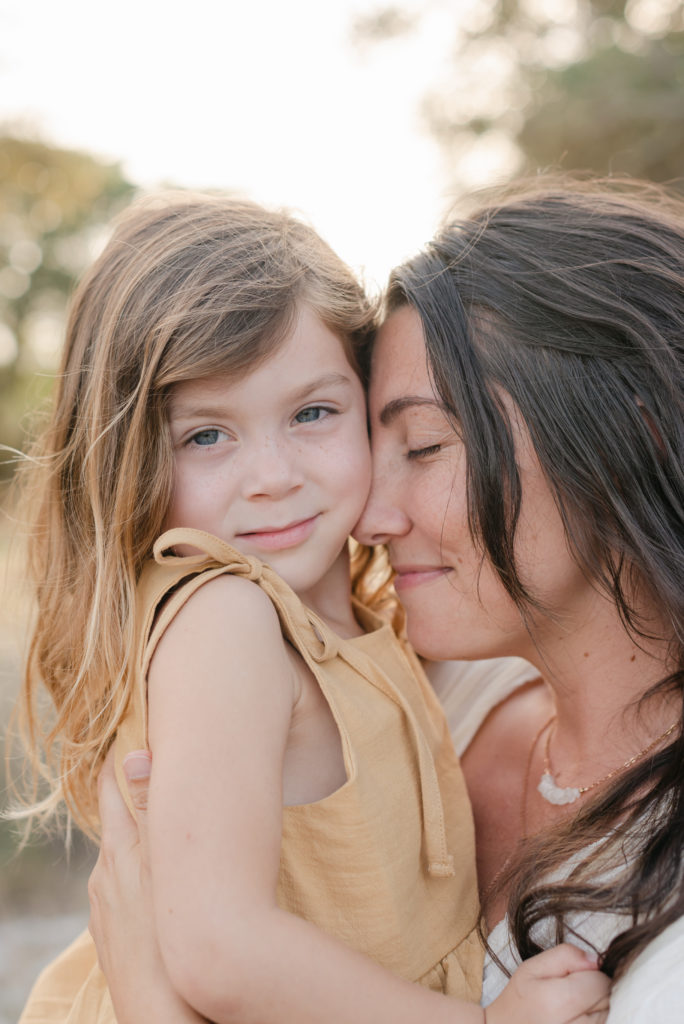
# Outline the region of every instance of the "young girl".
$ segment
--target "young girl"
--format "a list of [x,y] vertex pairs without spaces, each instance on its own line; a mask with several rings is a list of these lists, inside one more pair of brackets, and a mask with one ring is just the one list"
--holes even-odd
[[[140,203],[130,211],[75,296],[53,416],[35,464],[33,567],[39,605],[23,696],[28,723],[36,736],[35,698],[39,680],[50,690],[57,718],[42,739],[54,780],[45,811],[64,799],[78,824],[97,830],[95,779],[116,733],[118,757],[148,741],[156,770],[150,808],[155,917],[169,979],[186,1002],[213,1021],[482,1021],[484,1011],[463,1000],[479,998],[481,968],[472,819],[465,789],[443,716],[414,655],[378,615],[351,599],[347,537],[362,512],[371,479],[363,386],[374,315],[354,279],[314,232],[292,218],[235,200],[188,196]],[[487,1013],[488,1024],[575,1019],[605,991],[603,980],[579,951],[565,948],[526,968]],[[78,941],[41,979],[22,1020],[112,1021],[113,1011],[88,938]]]

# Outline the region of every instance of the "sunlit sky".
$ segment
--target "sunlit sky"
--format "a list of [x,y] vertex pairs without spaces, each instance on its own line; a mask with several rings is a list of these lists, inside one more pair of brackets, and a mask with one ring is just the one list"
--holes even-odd
[[81,148],[121,164],[134,182],[152,188],[166,181],[184,186],[236,189],[268,204],[283,204],[302,211],[337,250],[372,283],[382,283],[390,267],[419,247],[433,232],[450,198],[441,152],[420,123],[420,101],[449,59],[458,23],[479,0],[421,3],[426,12],[417,30],[395,41],[360,48],[353,43],[351,30],[356,14],[368,14],[382,4],[359,0],[185,0],[122,0],[106,5],[89,0],[0,0],[0,121],[58,145]]

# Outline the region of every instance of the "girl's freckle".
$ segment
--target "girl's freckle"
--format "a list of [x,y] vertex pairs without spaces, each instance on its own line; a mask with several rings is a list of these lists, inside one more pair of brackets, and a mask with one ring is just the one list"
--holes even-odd
[[584,657],[587,658],[589,657],[589,652],[584,652]]

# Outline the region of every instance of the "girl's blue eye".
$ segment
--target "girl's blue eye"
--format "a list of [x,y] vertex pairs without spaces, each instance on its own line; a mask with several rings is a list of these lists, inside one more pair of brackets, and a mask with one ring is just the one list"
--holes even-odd
[[215,444],[218,442],[220,431],[217,429],[214,428],[201,431],[195,434],[189,439],[191,443],[200,446],[210,446]]
[[441,444],[435,444],[417,449],[411,449],[407,451],[407,459],[417,460],[422,458],[426,458],[439,452],[441,448]]
[[312,406],[304,409],[295,415],[295,421],[301,423],[307,423],[314,422],[320,419],[322,415],[330,411],[329,410],[319,406]]

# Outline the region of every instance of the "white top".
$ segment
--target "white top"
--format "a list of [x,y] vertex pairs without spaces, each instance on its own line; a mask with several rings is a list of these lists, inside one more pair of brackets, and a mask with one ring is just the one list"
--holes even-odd
[[[684,1019],[684,916],[653,940],[614,986],[607,1024],[681,1024]],[[521,659],[494,659],[474,663],[448,662],[427,665],[426,669],[444,709],[457,752],[463,753],[492,709],[523,683],[539,676],[538,671]],[[603,914],[587,914],[570,916],[569,925],[599,949],[605,949],[614,935],[627,926],[628,921],[619,915]],[[489,934],[489,944],[504,965],[513,970],[520,960],[512,949],[508,918],[503,918]],[[482,1005],[486,1006],[499,994],[507,981],[506,976],[487,953],[484,967]],[[543,926],[536,935],[541,945],[553,943],[550,923],[545,935]],[[572,941],[579,945],[583,944],[574,936]]]

